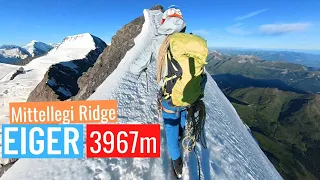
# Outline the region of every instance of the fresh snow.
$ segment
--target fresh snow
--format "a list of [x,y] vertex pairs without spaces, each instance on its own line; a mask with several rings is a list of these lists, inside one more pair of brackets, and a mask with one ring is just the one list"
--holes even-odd
[[20,50],[22,49],[18,48],[15,48],[11,49],[1,49],[0,51],[3,56],[7,58],[17,58],[24,59],[28,57],[28,56],[29,55],[24,52]]
[[18,69],[21,67],[19,66],[13,65],[2,63],[0,63],[0,82],[2,82],[10,79],[11,75]]
[[50,51],[53,47],[49,45],[42,42],[36,41],[37,40],[32,40],[30,43],[23,47],[25,49],[32,55],[32,57],[39,55],[42,55]]
[[[45,74],[51,65],[65,61],[70,61],[76,59],[83,59],[90,51],[95,49],[96,47],[93,42],[93,38],[90,34],[86,33],[81,35],[70,36],[66,38],[72,41],[64,41],[59,48],[53,49],[50,53],[45,56],[40,57],[35,59],[25,66],[24,67],[25,73],[20,75],[16,76],[14,80],[10,80],[11,75],[21,67],[4,64],[0,64],[0,122],[1,124],[9,122],[9,102],[15,102],[26,101],[28,97],[31,92],[41,81],[44,77]],[[0,159],[0,164],[8,162],[8,159]],[[69,93],[63,89],[58,90],[66,94]],[[65,63],[67,64],[72,65],[69,63]],[[79,43],[81,45],[79,48]]]
[[55,48],[56,47],[60,45],[60,43],[49,43],[47,44]]
[[93,37],[88,33],[80,34],[80,35],[70,36],[66,37],[60,45],[56,47],[47,54],[51,55],[62,56],[66,56],[70,59],[80,59],[84,58],[84,57],[83,53],[82,53],[79,54],[74,52],[84,52],[83,51],[87,52],[88,47],[89,47],[93,48],[90,50],[94,50],[96,47]]
[[[135,45],[126,55],[117,68],[105,81],[89,99],[91,100],[100,99],[114,99],[118,100],[119,116],[119,123],[140,123],[144,124],[153,123],[161,123],[161,158],[142,158],[124,159],[120,158],[88,159],[19,159],[1,178],[1,180],[20,180],[64,179],[68,180],[75,179],[79,180],[134,179],[174,179],[166,146],[165,132],[163,128],[162,120],[158,118],[156,103],[156,93],[158,88],[156,84],[156,68],[155,62],[150,64],[147,72],[149,76],[141,76],[137,81],[136,77],[129,72],[129,68],[134,65],[134,61],[143,58],[150,58],[150,48],[151,38],[154,32],[154,20],[162,15],[160,11],[150,11],[144,10],[145,20],[142,31],[135,40]],[[261,150],[244,125],[233,107],[218,87],[214,80],[208,75],[208,82],[206,86],[204,101],[206,105],[207,116],[204,130],[208,149],[204,149],[198,145],[197,147],[201,168],[201,175],[202,179],[235,179],[240,180],[257,179],[265,180],[282,179],[279,174]],[[183,179],[198,179],[197,166],[197,162],[193,153],[183,152],[184,168]]]

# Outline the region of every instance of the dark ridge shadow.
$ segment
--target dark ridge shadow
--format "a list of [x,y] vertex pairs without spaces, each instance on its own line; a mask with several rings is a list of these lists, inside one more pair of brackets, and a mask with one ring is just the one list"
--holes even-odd
[[281,125],[285,126],[293,123],[294,121],[294,119],[290,119],[287,117],[292,117],[292,115],[298,111],[307,103],[311,100],[310,98],[306,97],[305,98],[297,99],[295,99],[289,102],[286,106],[288,108],[282,111],[281,112],[279,115],[279,121]]
[[224,94],[231,103],[234,103],[247,106],[250,105],[248,103],[244,102],[232,97],[227,95],[227,94],[224,93]]
[[227,74],[212,75],[212,77],[217,83],[219,87],[219,88],[223,89],[230,88],[234,90],[241,88],[257,87],[262,88],[276,88],[283,91],[289,91],[301,94],[308,94],[308,93],[302,90],[293,87],[287,84],[280,80],[274,79],[254,79],[250,78],[240,75],[236,75],[227,73]]
[[[198,163],[194,152],[189,152],[188,155],[188,159],[186,159],[188,162],[187,161],[188,166],[189,174],[190,179],[199,180],[200,180],[198,176],[198,166],[197,162]],[[196,152],[198,156],[199,154],[199,152],[196,148]],[[193,177],[197,177],[198,178],[193,178]],[[185,162],[185,158],[184,160]]]
[[166,178],[166,179],[170,179],[170,174],[172,173],[172,176],[171,177],[174,177],[173,170],[171,165],[171,161],[169,155],[167,147],[167,141],[166,137],[165,126],[161,131],[161,135],[165,135],[163,136],[163,140],[165,141],[161,142],[160,151],[161,153],[161,148],[165,148],[165,153],[161,154],[160,155],[163,161],[163,166],[164,172],[171,172],[171,173],[167,173]]
[[[210,158],[210,153],[209,148],[210,150],[210,145],[208,146],[207,142],[206,145],[206,149],[204,148],[202,148],[201,153],[201,171],[203,172],[203,176],[205,180],[207,179],[209,180],[213,178],[211,178],[210,167],[210,161],[209,156]],[[205,135],[206,133],[205,128],[206,130],[206,125],[203,130],[204,135],[205,136],[201,138],[206,138]]]

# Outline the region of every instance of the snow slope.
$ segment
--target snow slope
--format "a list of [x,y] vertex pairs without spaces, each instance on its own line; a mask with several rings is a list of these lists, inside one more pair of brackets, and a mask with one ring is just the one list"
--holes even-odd
[[[168,154],[165,148],[165,135],[161,120],[158,119],[156,104],[156,96],[157,86],[155,83],[155,63],[151,64],[148,69],[148,80],[144,75],[138,80],[128,71],[130,67],[134,66],[134,62],[140,58],[150,58],[150,45],[155,25],[155,19],[162,16],[161,11],[150,11],[150,16],[146,9],[144,13],[146,21],[144,25],[141,33],[135,40],[135,45],[126,55],[116,69],[105,81],[89,99],[117,99],[119,103],[119,123],[161,123],[161,158],[151,159],[146,158],[126,159],[111,158],[101,159],[21,159],[1,177],[1,180],[22,179],[26,180],[33,179],[63,179],[68,180],[75,179],[79,180],[130,179],[174,179],[173,177]],[[278,173],[260,149],[241,121],[235,110],[211,77],[209,79],[206,87],[204,99],[208,115],[206,121],[205,132],[208,149],[204,149],[199,146],[197,147],[201,166],[201,175],[202,179],[241,179],[245,180],[252,179],[270,180],[277,179],[282,179]],[[190,153],[184,152],[183,156],[184,162],[184,172],[183,179],[198,179],[197,164],[194,154]]]
[[60,43],[49,43],[47,44],[55,48],[56,47],[60,45]]
[[[60,62],[73,60],[76,59],[81,59],[85,58],[88,53],[96,48],[93,37],[90,34],[86,33],[68,37],[64,40],[60,47],[53,49],[50,53],[45,56],[40,57],[35,59],[25,66],[24,67],[26,73],[18,75],[14,80],[10,80],[11,75],[21,66],[16,66],[17,68],[14,68],[15,66],[5,65],[0,64],[0,79],[2,76],[2,80],[0,80],[0,122],[1,124],[9,122],[9,102],[26,101],[31,91],[40,83],[48,69],[52,65]],[[6,160],[1,159],[0,163],[5,163]]]
[[36,56],[43,55],[51,50],[53,47],[45,43],[34,40],[33,40],[25,46],[23,48],[27,50],[31,55],[32,57]]
[[10,74],[13,74],[16,70],[20,68],[20,66],[13,65],[2,63],[0,63],[0,82],[2,82],[7,80],[11,77],[8,77],[12,75]]

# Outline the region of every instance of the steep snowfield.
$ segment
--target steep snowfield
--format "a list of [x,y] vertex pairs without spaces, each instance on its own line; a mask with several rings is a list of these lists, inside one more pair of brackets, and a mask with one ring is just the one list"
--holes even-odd
[[43,55],[51,50],[53,47],[45,43],[34,40],[33,39],[30,43],[23,47],[25,49],[30,53],[32,57],[36,56]]
[[[49,67],[53,64],[65,61],[84,58],[90,51],[96,48],[93,38],[90,34],[87,33],[68,37],[65,39],[61,46],[54,49],[47,55],[33,60],[28,65],[24,66],[26,73],[18,75],[14,80],[10,80],[11,74],[13,74],[19,67],[4,65],[0,66],[0,79],[2,76],[2,80],[0,80],[0,122],[1,124],[9,122],[9,102],[26,101],[30,93],[38,84],[43,78]],[[0,162],[7,161],[2,159]],[[2,72],[9,72],[7,74]]]
[[55,48],[56,47],[60,45],[60,43],[49,43],[47,44]]
[[[151,11],[150,16],[147,10],[144,11],[146,21],[144,25],[141,33],[135,40],[135,45],[126,55],[117,68],[106,80],[89,99],[117,99],[119,103],[119,123],[161,123],[161,158],[151,159],[146,158],[128,159],[109,158],[103,159],[21,159],[10,168],[3,176],[0,180],[56,179],[98,180],[113,179],[174,179],[169,162],[170,162],[168,154],[165,148],[165,135],[161,120],[158,119],[156,103],[156,96],[157,86],[155,83],[155,63],[151,64],[148,69],[148,79],[144,76],[137,80],[128,70],[133,66],[135,61],[141,58],[150,58],[150,45],[155,25],[155,20],[162,16],[161,11]],[[197,147],[201,168],[201,175],[202,179],[238,179],[258,179],[263,180],[282,179],[278,173],[260,149],[241,121],[235,110],[211,77],[209,79],[206,87],[204,100],[206,105],[207,112],[207,116],[205,128],[205,133],[208,149],[204,149],[199,146]],[[183,179],[198,179],[197,166],[197,162],[193,153],[184,152],[183,156],[184,162],[184,172]]]

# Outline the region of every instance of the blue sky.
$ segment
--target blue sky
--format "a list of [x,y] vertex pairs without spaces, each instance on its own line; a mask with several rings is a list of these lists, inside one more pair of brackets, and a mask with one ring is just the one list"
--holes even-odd
[[289,49],[311,49],[320,50],[320,0],[314,0],[208,0],[204,1],[198,0],[171,1],[139,0],[68,0],[11,0],[0,0],[0,15],[1,19],[0,34],[0,44],[9,44],[24,45],[33,39],[49,43],[54,43],[61,42],[65,36],[73,35],[88,32],[99,37],[108,43],[110,42],[113,35],[124,25],[142,14],[143,9],[152,7],[153,5],[161,3],[165,8],[172,4],[178,5],[181,9],[187,24],[187,32],[193,32],[202,36],[208,40],[209,46],[216,47],[272,48]]

